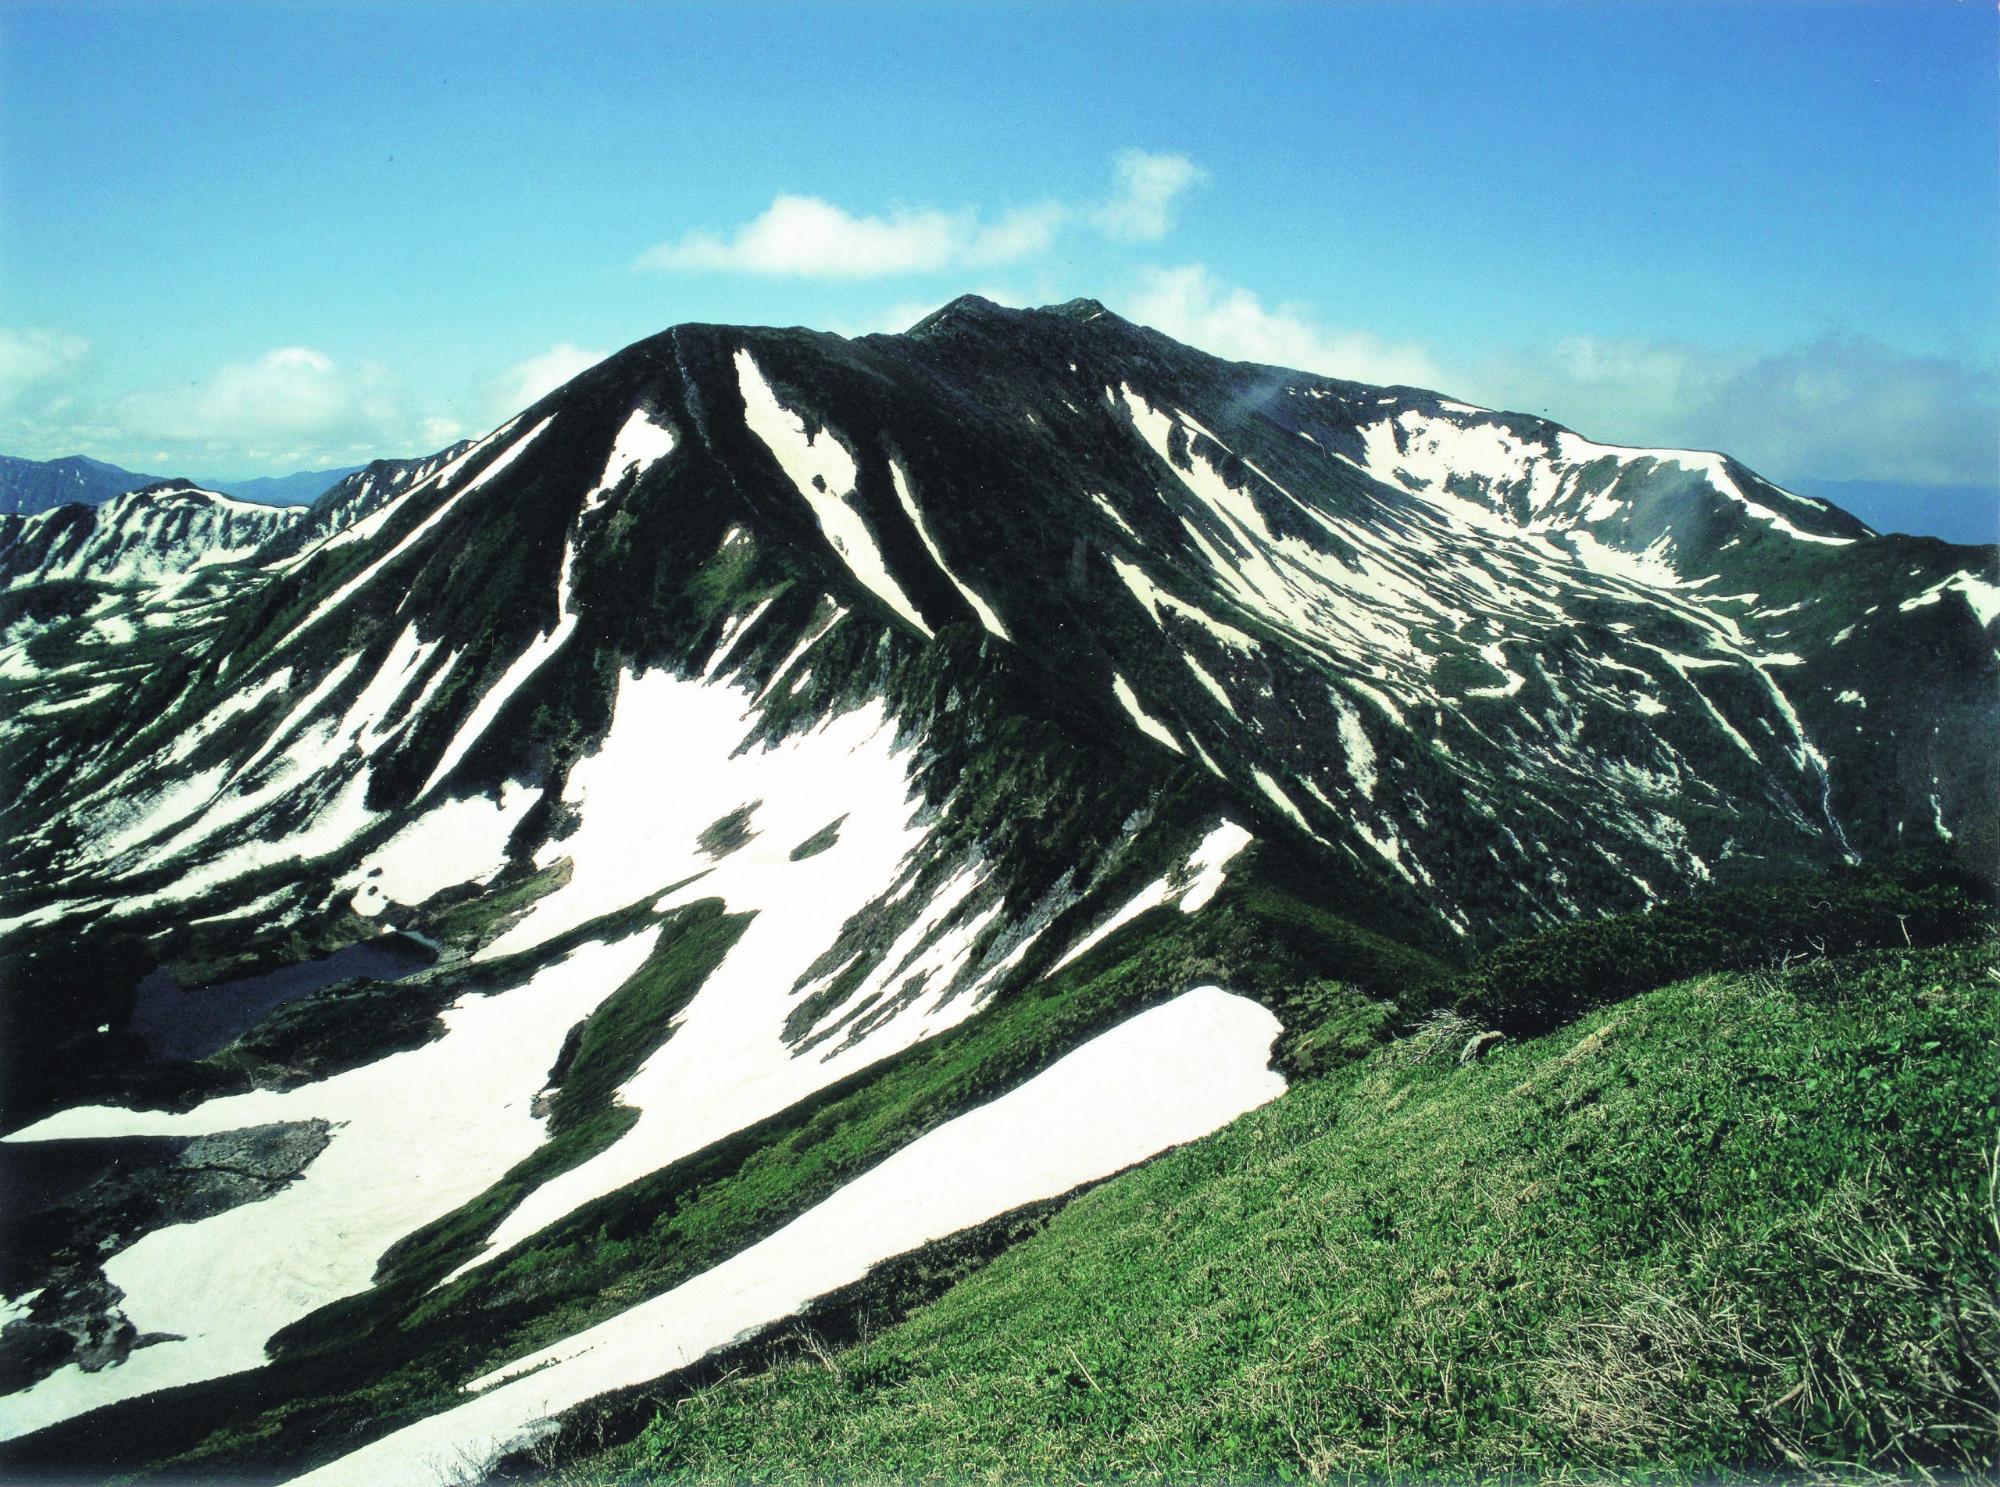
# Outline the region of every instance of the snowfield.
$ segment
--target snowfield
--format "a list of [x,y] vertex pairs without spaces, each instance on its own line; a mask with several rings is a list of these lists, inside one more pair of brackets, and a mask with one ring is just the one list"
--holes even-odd
[[[754,918],[675,1024],[672,1036],[617,1093],[621,1102],[640,1111],[636,1124],[606,1150],[530,1193],[497,1227],[477,1265],[577,1209],[973,1014],[1000,964],[964,986],[974,942],[992,915],[947,923],[977,885],[976,874],[961,871],[935,889],[910,931],[884,953],[879,968],[819,1025],[830,1026],[887,990],[919,980],[922,992],[904,1004],[871,1014],[866,1037],[804,1052],[787,1044],[784,1026],[808,988],[799,984],[849,919],[896,885],[927,836],[915,818],[908,756],[895,747],[895,728],[875,702],[770,746],[744,743],[754,721],[750,700],[732,683],[629,673],[621,680],[612,726],[599,751],[573,769],[566,798],[583,816],[576,834],[545,847],[538,861],[571,860],[572,878],[480,954],[485,959],[532,947],[603,914],[655,896],[661,910],[711,897]],[[749,842],[717,858],[697,840],[719,817],[748,807]],[[840,818],[828,849],[794,860],[791,852]]]
[[1195,989],[1104,1032],[1012,1091],[929,1132],[766,1239],[677,1288],[474,1381],[469,1402],[416,1423],[295,1480],[316,1487],[431,1487],[441,1470],[488,1461],[511,1445],[533,1440],[538,1423],[593,1397],[669,1374],[751,1331],[800,1311],[810,1300],[861,1278],[879,1262],[1041,1199],[1054,1197],[1216,1130],[1285,1092],[1285,1081],[1268,1067],[1272,1041],[1282,1029],[1268,1009],[1209,985]]
[[514,989],[484,997],[467,996],[443,1014],[446,1034],[432,1043],[287,1092],[261,1091],[211,1100],[183,1114],[91,1106],[70,1108],[3,1139],[13,1142],[139,1135],[198,1135],[316,1117],[334,1123],[330,1143],[299,1179],[274,1196],[199,1221],[155,1230],[111,1258],[105,1275],[125,1293],[123,1311],[139,1331],[179,1335],[134,1351],[125,1363],[90,1374],[73,1364],[0,1402],[0,1439],[11,1438],[120,1399],[259,1367],[272,1334],[331,1301],[369,1289],[379,1257],[395,1241],[468,1202],[543,1141],[544,1122],[529,1110],[566,1032],[638,970],[657,936],[649,931],[607,944],[590,942]]

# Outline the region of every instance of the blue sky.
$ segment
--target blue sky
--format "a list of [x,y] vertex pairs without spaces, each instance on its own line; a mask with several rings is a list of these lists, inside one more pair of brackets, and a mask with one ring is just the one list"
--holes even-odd
[[1727,448],[1774,477],[1991,484],[2000,478],[1995,349],[2000,338],[2000,168],[1995,16],[1987,4],[993,5],[40,5],[0,8],[0,451],[43,457],[79,451],[157,473],[265,474],[425,449],[486,427],[594,358],[682,319],[806,324],[851,333],[899,326],[965,289],[1024,304],[1087,295],[1212,350],[1359,378],[1419,382],[1483,403],[1539,411],[1608,441]]

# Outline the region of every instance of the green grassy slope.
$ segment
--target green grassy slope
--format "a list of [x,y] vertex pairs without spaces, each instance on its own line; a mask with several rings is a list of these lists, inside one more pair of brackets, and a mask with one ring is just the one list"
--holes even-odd
[[2000,1215],[1995,1208],[2000,985],[1992,942],[1686,980],[1461,1065],[1472,1025],[1447,1017],[1197,1143],[1091,1191],[901,1323],[830,1349],[805,1335],[779,1346],[776,1366],[708,1381],[667,1401],[639,1439],[568,1467],[571,1481],[1037,1480],[1268,1481],[1398,1473],[1588,1475],[1651,1469],[1700,1477],[1824,1464],[1991,1472],[1996,1462],[1996,1371],[2000,1371]]

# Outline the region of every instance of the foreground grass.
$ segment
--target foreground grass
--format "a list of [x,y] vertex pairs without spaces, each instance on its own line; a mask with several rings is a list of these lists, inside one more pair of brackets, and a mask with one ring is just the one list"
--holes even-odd
[[902,1323],[840,1348],[804,1335],[779,1348],[775,1366],[671,1395],[638,1440],[569,1468],[567,1481],[1280,1481],[1388,1473],[1720,1474],[1815,1467],[1990,1472],[1996,1463],[2000,1224],[1995,1205],[2000,985],[1991,944],[1827,961],[1785,973],[1704,977],[1622,1003],[1554,1034],[1459,1065],[1471,1026],[1446,1019],[1191,1146],[1094,1190]]

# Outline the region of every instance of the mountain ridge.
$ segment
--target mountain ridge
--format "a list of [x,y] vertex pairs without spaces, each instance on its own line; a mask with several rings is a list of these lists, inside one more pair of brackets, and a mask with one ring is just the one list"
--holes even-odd
[[[900,534],[892,532],[891,541],[899,540],[909,545],[901,550],[908,556],[899,560],[899,565],[915,570],[914,574],[905,579],[906,583],[915,585],[918,600],[927,611],[942,614],[955,611],[963,615],[967,610],[966,601],[951,587],[953,580],[950,571],[941,564],[931,562],[927,555],[911,549],[918,549],[918,544],[909,540],[915,535],[906,519],[900,519],[902,530]],[[878,463],[867,470],[858,472],[872,489],[872,496],[866,491],[856,498],[857,502],[866,501],[867,509],[863,519],[864,529],[871,520],[880,528],[891,529],[899,523],[899,513],[888,504],[888,499],[893,493],[882,490],[882,485],[894,483],[880,479],[884,466]],[[623,358],[640,357],[656,357],[663,351],[671,348],[676,356],[680,355],[680,344],[683,338],[702,335],[727,337],[731,332],[696,326],[680,327],[637,345],[605,365],[611,367]],[[800,524],[800,518],[806,514],[798,511],[795,503],[789,507],[781,505],[771,514],[785,523],[791,538],[810,544],[819,537],[810,526]],[[545,556],[536,561],[549,563],[552,569],[555,565],[552,560],[560,554],[560,548],[552,541],[545,538],[538,541],[531,541],[521,556],[540,550]],[[986,305],[980,314],[995,324],[1006,325],[1021,323],[1007,317],[1038,313],[1001,311],[997,307]],[[1041,561],[1051,568],[1058,568],[1066,562],[1073,563],[1082,561],[1077,555],[1078,545],[1071,545],[1070,550],[1064,553],[1047,552]],[[587,555],[577,577],[579,588],[578,593],[587,600],[593,581],[591,564]],[[1511,674],[1500,668],[1493,668],[1487,673],[1504,686],[1514,685],[1505,678]],[[1939,599],[1948,601],[1948,596],[1955,595],[1957,590],[1951,587],[1953,580],[1948,576],[1938,594]],[[1175,456],[1172,438],[1168,439],[1166,448],[1161,457],[1166,460],[1168,468],[1172,469]],[[1725,478],[1729,478],[1728,472],[1733,470],[1747,476],[1740,467],[1724,461],[1721,466]],[[538,633],[546,633],[552,621],[545,618],[539,622]],[[1473,665],[1490,659],[1481,651],[1476,660],[1468,659],[1464,664]],[[1537,429],[1552,429],[1556,427],[1539,420],[1532,425]],[[1494,488],[1495,482],[1489,477],[1481,476],[1481,480],[1488,489]],[[695,424],[698,430],[701,423],[700,410],[697,406],[694,410]],[[1745,744],[1742,749],[1754,759],[1757,749]],[[996,537],[998,533],[989,522],[987,529],[988,537]],[[1437,403],[1449,402],[1426,393],[1425,398]],[[1698,555],[1705,560],[1713,560],[1716,554],[1702,552]],[[491,635],[483,634],[479,636],[468,636],[469,640],[491,639]],[[1114,512],[1111,517],[1114,522],[1123,523],[1126,519]],[[1745,539],[1740,534],[1727,545],[1735,546]],[[1163,629],[1167,622],[1156,618],[1155,625],[1156,629]],[[1851,524],[1841,529],[1848,531],[1859,530],[1859,524]],[[1175,425],[1185,439],[1189,432],[1182,425]],[[1351,456],[1342,456],[1344,462],[1351,465],[1355,463]],[[1178,601],[1169,596],[1167,602],[1169,609]],[[1648,456],[1661,452],[1627,452]],[[1134,539],[1138,538],[1137,529],[1128,527]],[[954,302],[954,306],[963,309],[966,302]],[[1557,439],[1561,438],[1568,431],[1557,430]],[[1751,530],[1748,534],[1752,539],[1761,535]],[[1816,514],[1824,509],[1816,505],[1812,509]],[[525,635],[526,631],[515,628],[515,634]],[[919,628],[928,628],[922,620],[918,620]],[[1291,805],[1294,810],[1301,809],[1295,800]],[[1652,528],[1643,528],[1639,535],[1644,535]],[[1593,452],[1604,446],[1589,446]],[[1511,494],[1502,486],[1503,496]],[[1708,579],[1713,575],[1703,574],[1702,579]],[[1454,516],[1463,514],[1454,508]],[[513,623],[518,626],[519,620],[517,615]],[[870,591],[872,597],[879,600],[879,595],[875,595]],[[1404,491],[1397,494],[1408,496],[1408,492]],[[1359,682],[1362,678],[1355,676],[1353,680]],[[1365,725],[1354,725],[1362,728],[1365,734]],[[1400,457],[1403,452],[1399,451],[1394,457]],[[1357,383],[1344,386],[1359,387]],[[1365,454],[1366,448],[1357,444]],[[1147,517],[1141,516],[1140,521],[1146,521]],[[1304,809],[1311,810],[1310,802]],[[587,380],[594,373],[579,381]],[[544,610],[542,614],[547,615],[550,611]],[[1855,540],[1850,537],[1839,540]],[[1240,591],[1235,597],[1241,599]],[[788,336],[793,333],[779,333]],[[1114,322],[1122,326],[1124,322]],[[938,317],[931,317],[935,322]],[[1801,519],[1808,519],[1802,514]],[[1739,729],[1738,738],[1742,737]]]
[[277,476],[220,479],[207,476],[173,477],[136,473],[91,457],[75,455],[43,461],[0,455],[0,515],[32,515],[70,504],[96,506],[128,492],[167,481],[195,486],[259,505],[277,507],[308,506],[366,465],[332,467]]
[[25,515],[54,508],[74,501],[93,506],[143,484],[154,482],[164,477],[137,474],[79,454],[43,462],[0,455],[0,514]]

